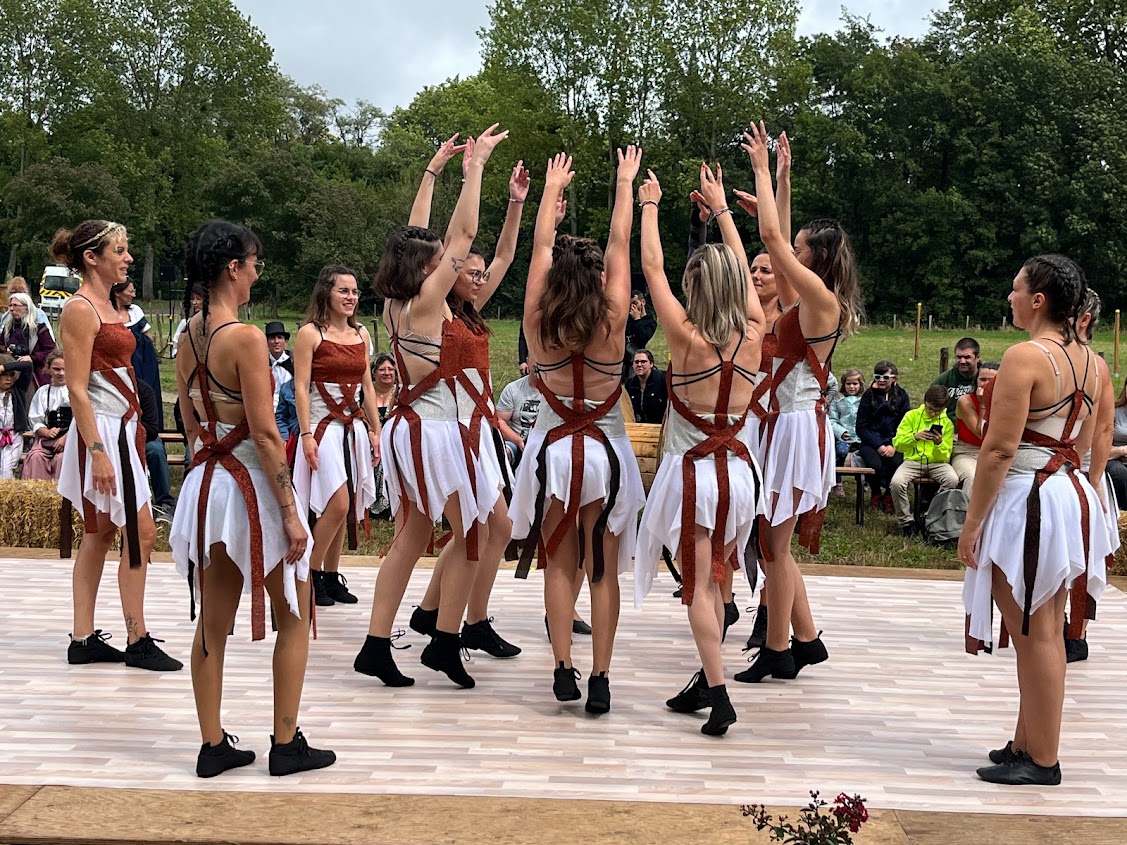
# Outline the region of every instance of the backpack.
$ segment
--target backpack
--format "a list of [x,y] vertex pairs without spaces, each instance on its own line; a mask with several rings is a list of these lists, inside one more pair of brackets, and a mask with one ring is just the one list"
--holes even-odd
[[956,488],[939,490],[934,496],[924,518],[924,534],[927,542],[939,546],[953,547],[957,545],[966,516],[968,504],[968,498],[963,490]]

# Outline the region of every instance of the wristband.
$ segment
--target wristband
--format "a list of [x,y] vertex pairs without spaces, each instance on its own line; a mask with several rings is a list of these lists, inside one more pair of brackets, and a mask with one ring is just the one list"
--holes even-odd
[[312,436],[312,432],[303,432],[298,436],[303,437],[308,436]]
[[725,213],[731,213],[731,207],[725,206],[720,209],[712,213],[712,219],[715,220]]
[[509,198],[509,203],[516,204],[523,204],[525,200],[518,200]]
[[430,174],[437,180],[439,174],[437,172],[433,171],[429,168],[428,167],[425,171],[425,172]]
[[648,200],[640,203],[640,207],[643,209],[648,205],[653,205],[656,209],[659,205],[658,201]]

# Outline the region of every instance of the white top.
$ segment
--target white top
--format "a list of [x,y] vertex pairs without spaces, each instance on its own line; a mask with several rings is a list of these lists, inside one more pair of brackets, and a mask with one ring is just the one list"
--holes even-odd
[[149,329],[143,310],[135,304],[129,306],[127,314],[126,326],[131,328],[136,324],[145,320],[146,324],[142,329],[147,332]]
[[186,330],[188,323],[188,319],[181,319],[172,336],[171,347],[171,356],[174,360],[177,355],[180,340],[182,333]]
[[277,409],[279,396],[279,392],[282,386],[293,379],[293,375],[282,365],[293,360],[289,352],[283,351],[282,355],[276,359],[270,354],[270,365],[274,383],[273,400],[273,405],[275,412]]
[[46,426],[47,413],[63,406],[69,406],[69,392],[66,386],[56,386],[48,384],[38,388],[33,397],[28,410],[29,430],[33,433]]

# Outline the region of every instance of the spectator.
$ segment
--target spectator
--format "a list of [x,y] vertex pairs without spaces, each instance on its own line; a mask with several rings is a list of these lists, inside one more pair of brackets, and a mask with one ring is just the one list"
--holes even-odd
[[958,399],[956,411],[956,431],[958,439],[953,448],[951,459],[951,463],[959,479],[959,483],[969,500],[972,492],[977,461],[984,431],[982,412],[982,399],[986,386],[996,377],[999,366],[998,362],[982,362],[979,366],[976,391],[964,395]]
[[636,351],[632,360],[634,374],[627,380],[625,385],[633,406],[635,421],[639,423],[659,424],[663,422],[668,402],[667,388],[665,372],[655,367],[653,354],[645,348]]
[[1106,469],[1111,481],[1119,509],[1127,511],[1127,382],[1116,401],[1115,410],[1113,438]]
[[269,361],[274,382],[273,404],[276,411],[278,406],[280,386],[293,379],[294,373],[294,365],[292,355],[286,350],[290,335],[285,329],[284,323],[276,320],[266,323],[265,330],[269,353]]
[[625,334],[626,338],[623,379],[627,378],[636,354],[644,350],[657,329],[657,322],[655,318],[647,314],[645,294],[639,290],[633,290],[626,323]]
[[146,383],[151,389],[155,398],[156,426],[157,433],[163,430],[163,404],[159,368],[159,359],[151,335],[151,327],[142,309],[134,303],[136,292],[133,282],[128,282],[111,287],[111,298],[125,325],[133,333],[136,345],[131,361],[137,381]]
[[37,323],[34,316],[35,305],[26,293],[15,293],[8,296],[9,309],[0,332],[0,349],[12,355],[16,361],[31,362],[32,368],[19,373],[14,389],[28,396],[37,387],[50,381],[45,372],[45,361],[56,345],[49,326]]
[[154,519],[159,522],[172,523],[176,501],[171,495],[169,467],[164,443],[158,438],[161,431],[158,413],[158,400],[150,385],[138,379],[137,384],[138,401],[141,408],[141,423],[145,433],[145,444],[146,462],[152,494],[152,507]]
[[530,383],[530,376],[526,375],[508,384],[503,390],[496,405],[499,429],[503,437],[511,466],[515,468],[520,462],[527,438],[536,421],[542,397],[541,393]]
[[22,475],[24,479],[58,480],[58,474],[70,424],[72,420],[69,399],[69,394],[65,379],[65,362],[62,350],[56,348],[47,359],[47,369],[50,376],[50,383],[38,389],[32,399],[28,414],[28,428],[34,435],[33,444],[24,459]]
[[17,361],[8,353],[0,351],[0,479],[15,479],[15,471],[23,452],[22,433],[28,430],[26,394],[17,389],[18,380],[22,375],[30,371],[31,365],[26,361]]
[[527,342],[524,334],[523,321],[518,332],[518,363],[520,375],[525,376],[529,375],[531,369],[530,364],[530,360]]
[[[15,276],[9,282],[3,300],[6,303],[11,294],[18,293],[26,294],[30,297],[31,293],[27,281],[23,277]],[[46,327],[54,341],[55,338],[50,321],[45,311],[39,307],[34,307],[35,320],[37,325]],[[0,316],[0,331],[3,330],[4,323],[7,318],[6,316]]]
[[912,537],[919,531],[910,510],[908,488],[911,479],[930,478],[939,483],[942,488],[954,488],[960,480],[949,462],[953,446],[954,426],[945,413],[947,391],[942,385],[932,384],[925,393],[923,405],[905,414],[898,427],[893,443],[896,450],[904,455],[904,459],[892,478],[891,486],[896,517],[903,535]]
[[298,425],[294,395],[293,379],[291,379],[281,386],[276,393],[277,397],[275,412],[275,420],[281,436],[288,443],[291,437],[298,434]]
[[947,392],[947,414],[953,425],[956,414],[956,403],[961,396],[975,392],[979,365],[980,345],[974,338],[964,337],[957,342],[955,348],[955,366],[939,375],[933,384],[944,387]]
[[843,396],[838,380],[832,372],[827,372],[827,379],[826,388],[823,392],[827,407],[830,406]]
[[852,368],[844,371],[842,377],[843,395],[830,405],[829,417],[835,437],[835,446],[836,462],[838,466],[844,465],[846,456],[850,453],[858,450],[861,444],[856,431],[857,414],[863,391],[862,372],[858,369]]
[[[372,377],[376,406],[381,425],[385,423],[389,413],[395,406],[398,389],[398,372],[393,357],[385,352],[376,357],[372,367]],[[377,518],[391,519],[390,504],[384,468],[382,461],[375,468],[376,500],[368,511]]]
[[201,310],[203,299],[203,288],[197,284],[193,286],[190,298],[190,313],[183,317],[173,333],[171,343],[171,358],[176,358],[183,331],[187,328],[188,322],[192,317]]
[[858,452],[864,465],[874,470],[874,475],[867,477],[872,494],[871,509],[893,513],[893,502],[890,490],[892,476],[902,461],[902,456],[894,449],[892,442],[901,421],[910,409],[910,400],[907,393],[898,385],[898,369],[891,361],[883,360],[875,364],[872,384],[863,394],[857,410],[856,431],[861,444]]

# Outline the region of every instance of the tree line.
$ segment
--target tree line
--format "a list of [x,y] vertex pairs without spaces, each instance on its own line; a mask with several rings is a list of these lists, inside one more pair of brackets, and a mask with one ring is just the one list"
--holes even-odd
[[[118,219],[129,227],[138,285],[149,300],[184,284],[176,277],[187,235],[203,219],[217,215],[248,223],[264,240],[268,269],[254,296],[302,306],[321,265],[340,262],[372,276],[390,230],[405,222],[422,170],[439,141],[456,132],[475,133],[496,120],[512,131],[483,187],[479,244],[488,253],[500,231],[506,207],[507,166],[522,158],[535,177],[512,278],[520,280],[527,258],[544,161],[562,148],[576,157],[565,228],[601,239],[608,233],[615,147],[638,142],[667,189],[661,225],[671,268],[684,259],[690,209],[688,196],[702,160],[722,163],[728,187],[752,187],[751,170],[737,143],[749,119],[763,119],[774,134],[786,129],[794,150],[794,220],[836,216],[850,232],[861,264],[867,312],[873,321],[913,312],[918,300],[943,323],[999,323],[1013,276],[1025,258],[1046,251],[1066,252],[1083,266],[1109,309],[1127,301],[1127,97],[1127,17],[1114,0],[955,0],[921,38],[887,38],[864,19],[847,16],[836,33],[797,37],[795,0],[494,0],[482,38],[482,71],[435,84],[389,115],[365,100],[349,105],[316,87],[301,88],[279,70],[265,36],[228,0],[0,0],[0,254],[8,273],[39,277],[52,231],[90,216]],[[434,221],[451,212],[461,183],[453,165],[438,179]],[[492,302],[504,316],[518,314],[524,286],[513,281]],[[755,241],[755,221],[736,214],[751,246]]]

